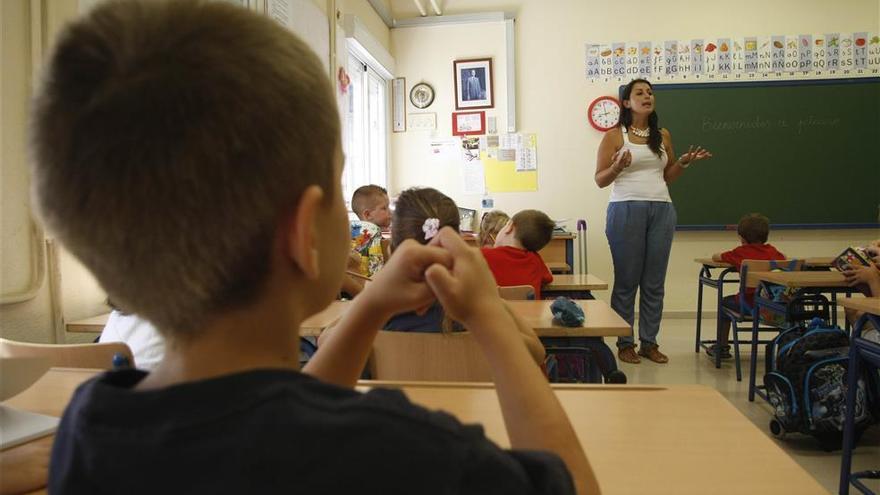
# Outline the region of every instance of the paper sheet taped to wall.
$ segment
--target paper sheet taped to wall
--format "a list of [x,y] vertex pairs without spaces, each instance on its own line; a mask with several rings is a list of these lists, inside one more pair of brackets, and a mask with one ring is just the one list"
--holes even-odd
[[500,161],[494,158],[490,158],[487,153],[482,153],[481,158],[483,165],[487,190],[492,193],[499,192],[518,192],[537,191],[537,170],[525,171],[516,171],[516,161]]

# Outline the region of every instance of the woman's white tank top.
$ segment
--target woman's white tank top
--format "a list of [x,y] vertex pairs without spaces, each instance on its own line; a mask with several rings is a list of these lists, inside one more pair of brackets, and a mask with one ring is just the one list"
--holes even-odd
[[627,130],[622,128],[623,148],[628,149],[632,156],[631,165],[618,175],[613,184],[609,202],[632,201],[651,201],[672,202],[663,174],[667,161],[665,146],[661,145],[662,154],[659,158],[646,144],[634,144],[629,140]]

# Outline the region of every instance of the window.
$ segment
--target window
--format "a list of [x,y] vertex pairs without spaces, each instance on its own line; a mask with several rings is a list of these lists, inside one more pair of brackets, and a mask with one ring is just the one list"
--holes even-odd
[[387,81],[353,52],[349,52],[348,71],[351,81],[349,88],[343,135],[343,144],[346,160],[343,176],[343,193],[346,201],[350,201],[351,195],[357,187],[368,184],[375,184],[387,188],[388,110]]

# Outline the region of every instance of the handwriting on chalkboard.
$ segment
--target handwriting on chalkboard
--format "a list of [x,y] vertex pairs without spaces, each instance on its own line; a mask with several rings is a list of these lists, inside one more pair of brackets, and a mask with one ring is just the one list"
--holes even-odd
[[752,118],[721,120],[706,116],[702,117],[702,132],[730,132],[764,130],[775,128],[784,129],[790,129],[800,134],[812,130],[816,130],[824,128],[836,128],[842,124],[842,119],[838,117],[816,116],[811,115],[804,117],[789,119],[776,119],[766,118],[759,115]]

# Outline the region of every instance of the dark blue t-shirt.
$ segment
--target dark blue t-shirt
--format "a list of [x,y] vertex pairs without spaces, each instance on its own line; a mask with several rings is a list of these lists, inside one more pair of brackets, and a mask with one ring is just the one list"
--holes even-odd
[[106,372],[78,388],[62,419],[52,451],[49,482],[49,493],[93,494],[112,493],[140,494],[171,493],[204,494],[239,493],[304,493],[463,494],[574,493],[572,482],[563,462],[554,454],[532,451],[505,451],[486,439],[479,425],[463,425],[448,414],[428,410],[412,404],[399,390],[375,389],[365,393],[329,385],[297,372],[285,370],[257,370],[150,391],[132,391],[133,387],[147,375],[140,370]]
[[[438,333],[443,331],[442,327],[445,316],[445,312],[441,304],[435,302],[425,313],[420,315],[415,312],[407,312],[396,315],[389,320],[383,327],[384,330],[405,332]],[[452,331],[461,331],[464,329],[459,323],[452,321]]]

